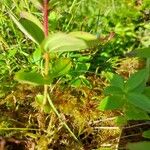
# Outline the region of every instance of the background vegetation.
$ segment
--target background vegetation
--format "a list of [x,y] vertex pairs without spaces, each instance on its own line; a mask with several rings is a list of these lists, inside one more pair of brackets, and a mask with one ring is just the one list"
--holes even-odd
[[[150,46],[150,0],[63,0],[59,1],[55,0],[50,0],[49,6],[50,12],[48,17],[49,21],[49,33],[52,34],[61,31],[67,33],[74,31],[82,31],[90,33],[98,38],[100,42],[96,47],[86,49],[83,51],[63,52],[55,54],[51,54],[49,65],[53,67],[57,60],[62,58],[71,59],[72,66],[66,73],[58,72],[62,75],[55,77],[48,92],[50,95],[54,105],[54,109],[50,108],[49,101],[44,108],[44,112],[41,111],[43,88],[42,86],[34,86],[27,84],[22,84],[14,79],[15,74],[20,70],[25,70],[29,71],[34,70],[37,72],[44,73],[44,61],[43,54],[40,50],[40,48],[21,32],[14,22],[10,14],[14,15],[21,20],[20,12],[26,11],[34,15],[43,23],[43,13],[39,9],[34,0],[0,0],[0,84],[0,137],[0,145],[10,150],[13,146],[21,146],[17,149],[32,149],[45,150],[50,149],[71,150],[87,150],[120,149],[136,149],[135,145],[130,144],[126,147],[127,142],[137,142],[141,141],[142,134],[146,139],[143,140],[147,143],[140,142],[141,146],[149,147],[149,131],[149,124],[146,124],[146,129],[137,137],[137,141],[129,141],[124,138],[123,131],[125,126],[130,127],[134,122],[137,126],[142,121],[146,122],[149,118],[150,102],[149,97],[149,81],[147,73],[149,67],[148,62],[150,56],[148,50]],[[127,94],[140,93],[143,97],[144,103],[137,102],[141,97],[135,97],[135,95],[130,95],[123,102],[119,100],[122,99],[124,91],[119,91],[122,85],[127,87]],[[108,97],[112,100],[110,104],[105,102]],[[139,57],[136,54],[137,49],[145,49],[137,52]],[[131,136],[135,134],[134,132],[129,132]],[[128,99],[132,99],[128,106]],[[120,140],[123,135],[123,142]],[[1,144],[4,139],[5,144]],[[119,98],[117,96],[122,92]]]

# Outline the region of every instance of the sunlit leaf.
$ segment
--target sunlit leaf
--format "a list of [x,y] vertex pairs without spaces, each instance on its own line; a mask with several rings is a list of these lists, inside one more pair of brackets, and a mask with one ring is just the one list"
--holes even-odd
[[88,48],[88,45],[83,40],[79,39],[67,34],[59,32],[59,33],[52,34],[48,36],[48,38],[44,40],[44,42],[42,44],[43,49],[47,51],[54,52],[59,52],[70,51],[74,51],[86,49]]
[[94,35],[86,32],[80,31],[73,31],[75,32],[70,32],[69,35],[71,35],[77,38],[81,39],[85,41],[89,47],[96,46],[101,42],[96,38],[98,37]]

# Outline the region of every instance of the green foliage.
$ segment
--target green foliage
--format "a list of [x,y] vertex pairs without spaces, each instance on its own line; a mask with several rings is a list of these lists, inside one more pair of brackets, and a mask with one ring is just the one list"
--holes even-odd
[[110,110],[119,109],[123,108],[125,102],[123,98],[122,99],[122,95],[112,95],[114,96],[109,96],[104,98],[101,102],[99,108],[99,109],[103,111],[106,110]]
[[139,108],[140,108],[148,112],[150,112],[150,99],[144,95],[142,94],[131,92],[133,93],[128,93],[127,98],[128,98],[128,102],[138,107]]
[[125,87],[127,91],[131,91],[135,89],[136,88],[141,85],[141,83],[147,82],[145,80],[148,72],[146,71],[148,70],[144,69],[142,70],[141,70],[136,73],[132,75],[131,76],[127,81],[125,85]]
[[127,144],[127,148],[130,150],[148,150],[150,146],[150,142],[140,142],[136,143],[131,143]]
[[40,94],[37,94],[35,98],[35,100],[40,108],[42,108],[42,106],[45,113],[50,113],[51,109],[51,107],[48,102],[47,104],[43,106],[43,102],[44,96]]
[[15,79],[22,83],[26,83],[34,85],[39,85],[50,84],[52,82],[52,78],[48,77],[44,77],[40,74],[35,72],[30,72],[20,71],[15,74]]
[[124,81],[123,77],[122,77],[117,74],[113,74],[110,84],[111,84],[111,86],[117,87],[123,90],[124,86]]
[[77,32],[73,31],[75,32],[70,32],[69,35],[71,35],[77,38],[84,40],[88,46],[88,48],[90,48],[98,46],[98,45],[100,42],[98,38],[96,36],[89,33],[88,33],[81,31],[75,31]]
[[125,116],[124,119],[129,120],[149,120],[150,118],[147,112],[143,110],[138,108],[139,107],[135,107],[131,105],[128,105],[128,108],[125,110],[124,115]]
[[42,2],[39,0],[30,0],[35,7],[40,10],[42,10],[43,6],[42,8]]
[[138,56],[144,58],[150,58],[150,47],[145,48],[139,49],[136,51],[137,55]]
[[148,131],[144,131],[142,135],[143,137],[148,138],[150,139],[150,130],[146,130]]
[[42,44],[42,48],[47,51],[52,52],[58,52],[73,51],[81,50],[89,48],[88,47],[88,45],[83,40],[76,38],[75,37],[68,34],[63,33],[59,32],[61,33],[57,33],[49,35],[49,37],[45,39],[43,43]]
[[[149,37],[150,33],[149,18],[149,11],[150,4],[149,0],[143,0],[141,5],[136,5],[135,1],[119,0],[86,0],[82,1],[78,0],[63,0],[59,1],[53,0],[49,1],[49,25],[50,29],[49,33],[49,37],[45,38],[44,35],[43,26],[39,20],[42,20],[42,0],[3,0],[0,4],[1,9],[0,16],[0,29],[1,33],[0,40],[0,91],[1,105],[10,92],[12,97],[11,103],[14,107],[9,107],[11,114],[16,113],[19,109],[19,114],[24,114],[27,118],[28,125],[19,124],[19,126],[30,126],[37,128],[39,122],[47,126],[40,132],[43,134],[39,140],[40,148],[53,145],[60,143],[65,146],[74,143],[70,137],[65,131],[61,129],[66,120],[71,128],[77,133],[81,133],[81,128],[83,128],[84,132],[88,131],[90,133],[84,133],[86,138],[92,132],[88,129],[92,129],[85,123],[95,120],[95,115],[89,116],[90,113],[95,113],[95,108],[95,101],[90,102],[89,99],[97,99],[103,95],[101,86],[93,89],[92,85],[98,83],[94,79],[89,82],[86,77],[92,73],[92,79],[102,71],[114,72],[114,68],[118,59],[124,57],[126,52],[138,49],[136,52],[139,57],[149,58],[149,50],[150,42]],[[118,74],[114,74],[109,86],[105,88],[104,94],[107,96],[101,102],[99,106],[99,110],[118,110],[123,112],[123,116],[118,116],[116,123],[122,126],[130,120],[149,120],[150,101],[149,86],[145,87],[149,74],[148,68],[139,71],[126,80]],[[54,102],[58,106],[58,111],[54,108],[58,114],[61,113],[58,120],[52,112],[52,108],[48,102],[44,102],[45,97],[41,94],[41,86],[38,87],[31,95],[26,86],[22,85],[25,91],[15,95],[17,82],[13,80],[14,74],[16,80],[22,83],[27,83],[32,85],[50,85],[49,94],[55,98],[54,90],[59,95]],[[86,88],[80,93],[75,92],[76,98],[72,98],[63,92],[58,91],[54,88],[60,83],[65,85],[69,90],[66,92],[70,92],[70,86],[77,87],[78,91],[83,86],[91,87],[91,91],[86,93]],[[44,72],[44,62],[43,53],[48,52],[50,56],[49,69],[48,76]],[[74,124],[74,118],[79,118],[86,126],[80,127],[79,132],[76,128],[80,121]],[[36,109],[28,108],[33,101],[32,97],[35,97]],[[74,113],[74,117],[70,114],[65,116],[65,109],[71,109],[70,113]],[[106,36],[112,32],[116,33],[114,37]],[[82,113],[78,115],[75,107],[79,108]],[[87,104],[84,104],[83,95],[86,95]],[[24,33],[26,37],[18,31],[15,25]],[[149,138],[149,131],[142,135]],[[97,93],[95,97],[90,96],[93,92]],[[67,149],[75,148],[76,143],[72,146]],[[144,145],[148,143],[141,143],[138,148]],[[40,109],[43,109],[45,115],[42,114]],[[27,37],[38,45],[33,44]],[[19,105],[18,103],[23,104],[25,99],[25,105]],[[65,148],[60,146],[60,150]],[[132,145],[131,149],[136,148]],[[58,76],[60,78],[57,83]],[[22,110],[21,108],[28,107]],[[40,114],[35,115],[36,112]],[[84,118],[87,116],[88,120]],[[69,122],[72,118],[73,121]],[[60,136],[62,141],[59,140]],[[29,112],[26,114],[23,112]],[[10,4],[12,4],[10,9]],[[107,84],[105,83],[103,87]],[[93,112],[92,107],[94,108]]]
[[[43,41],[44,37],[44,33],[42,29],[41,28],[41,27],[38,22],[37,19],[36,19],[30,14],[28,17],[28,13],[24,13],[22,17],[23,17],[25,18],[21,18],[19,22],[18,19],[12,14],[10,14],[10,16],[20,30],[29,38],[36,43],[39,44]],[[30,17],[29,18],[29,19],[26,18]]]
[[58,59],[57,59],[55,63],[52,65],[52,69],[50,71],[50,76],[53,76],[51,77],[56,78],[63,75],[67,74],[68,72],[71,68],[72,64],[70,59],[68,58],[60,58]]
[[130,76],[130,78],[126,81],[124,81],[124,79],[118,75],[114,75],[111,80],[110,82],[110,86],[106,87],[104,92],[107,97],[104,98],[100,103],[99,109],[104,111],[105,110],[122,109],[127,120],[145,120],[149,119],[148,113],[150,112],[150,100],[148,96],[147,98],[146,92],[144,93],[143,91],[147,88],[145,88],[147,76],[147,72],[148,73],[146,69],[143,69],[139,71]]

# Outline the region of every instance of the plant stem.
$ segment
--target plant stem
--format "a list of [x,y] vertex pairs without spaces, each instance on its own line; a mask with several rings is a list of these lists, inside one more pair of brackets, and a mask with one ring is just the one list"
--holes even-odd
[[49,36],[48,35],[48,28],[49,30],[48,25],[48,12],[49,14],[48,9],[48,1],[50,0],[43,0],[43,12],[44,18],[43,22],[44,28],[45,37]]
[[30,130],[35,131],[40,131],[40,129],[27,128],[0,128],[0,132],[2,130],[8,130],[6,131],[13,130],[17,130],[26,131]]
[[[65,127],[76,141],[78,141],[77,137],[74,134],[63,119],[62,118],[61,116],[53,104],[52,100],[51,100],[49,95],[48,92],[48,85],[44,85],[44,95],[43,106],[46,105],[47,101],[48,98],[48,101],[53,110],[58,117],[61,121]],[[46,38],[48,35],[48,10],[49,12],[48,8],[48,4],[49,0],[43,0],[43,12],[44,18],[43,20],[44,32]],[[44,53],[45,64],[44,71],[44,75],[47,76],[49,71],[49,62],[50,58],[49,57],[49,53],[47,52]]]
[[[44,18],[43,20],[44,32],[46,38],[48,35],[48,29],[49,31],[48,24],[48,1],[50,0],[43,0],[43,12]],[[49,71],[49,53],[47,52],[45,52],[44,56],[45,62],[45,66],[44,75],[47,76]],[[44,95],[43,106],[46,104],[47,100],[48,86],[49,85],[44,85]]]

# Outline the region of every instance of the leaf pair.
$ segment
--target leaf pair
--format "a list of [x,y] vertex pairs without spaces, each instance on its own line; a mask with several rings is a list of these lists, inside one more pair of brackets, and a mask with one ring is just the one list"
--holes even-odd
[[9,13],[11,18],[20,30],[29,38],[34,42],[42,47],[42,50],[51,52],[55,52],[74,51],[81,50],[85,49],[90,48],[99,44],[99,41],[96,36],[93,35],[89,33],[77,31],[76,32],[72,32],[68,34],[60,32],[52,34],[48,34],[50,35],[46,38],[45,39],[44,33],[43,26],[39,20],[34,16],[30,13],[26,12],[21,12],[21,18],[19,21],[17,18],[13,13]]

